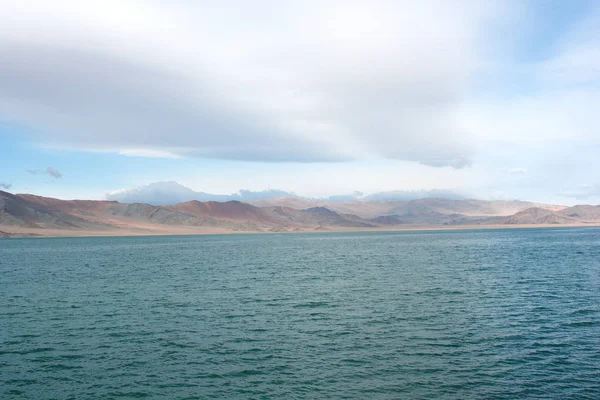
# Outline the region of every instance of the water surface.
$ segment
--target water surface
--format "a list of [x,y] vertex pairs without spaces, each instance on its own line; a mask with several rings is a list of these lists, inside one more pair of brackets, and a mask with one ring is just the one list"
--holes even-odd
[[478,398],[600,398],[600,228],[534,229],[380,233],[330,233],[310,234],[0,240],[0,399],[168,398],[244,398],[269,399],[294,398],[432,398],[455,399]]

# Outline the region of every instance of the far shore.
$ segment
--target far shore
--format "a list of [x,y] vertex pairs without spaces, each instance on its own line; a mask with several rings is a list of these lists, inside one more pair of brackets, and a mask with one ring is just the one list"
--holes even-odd
[[389,227],[363,228],[353,228],[333,227],[329,226],[325,228],[316,227],[285,231],[235,231],[217,228],[205,228],[178,226],[156,227],[138,227],[104,230],[71,230],[28,228],[0,225],[0,239],[5,238],[59,238],[92,237],[180,236],[195,235],[222,235],[245,234],[280,234],[313,233],[365,232],[396,232],[419,231],[439,231],[519,229],[548,228],[567,228],[600,227],[600,222],[596,223],[560,224],[521,224],[459,225],[409,225]]

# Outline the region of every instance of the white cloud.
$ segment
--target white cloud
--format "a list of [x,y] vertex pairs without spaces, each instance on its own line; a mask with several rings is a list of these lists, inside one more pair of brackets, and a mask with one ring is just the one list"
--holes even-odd
[[527,169],[525,168],[510,168],[506,169],[506,172],[510,174],[523,174],[527,173]]
[[37,128],[42,144],[58,147],[157,156],[190,156],[246,160],[281,161],[320,161],[387,158],[415,161],[429,165],[462,167],[471,163],[472,147],[467,126],[456,117],[478,63],[479,40],[488,22],[499,10],[471,2],[452,3],[443,1],[407,2],[366,1],[288,2],[170,3],[127,1],[2,1],[0,21],[0,105],[4,116]]

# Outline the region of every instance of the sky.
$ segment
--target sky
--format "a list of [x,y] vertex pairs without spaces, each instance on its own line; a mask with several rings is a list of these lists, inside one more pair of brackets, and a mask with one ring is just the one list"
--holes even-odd
[[162,181],[175,181],[197,191],[224,194],[245,190],[279,189],[314,198],[358,192],[446,190],[481,199],[518,199],[561,204],[600,204],[600,3],[592,1],[338,1],[134,1],[0,0],[0,190],[62,198],[104,199],[111,192]]

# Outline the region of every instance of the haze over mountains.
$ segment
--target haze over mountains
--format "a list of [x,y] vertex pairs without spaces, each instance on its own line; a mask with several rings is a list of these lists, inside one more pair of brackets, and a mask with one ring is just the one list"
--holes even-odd
[[581,225],[600,224],[600,206],[579,205],[572,207],[534,203],[522,201],[490,201],[467,199],[424,198],[411,200],[372,200],[332,201],[311,199],[289,196],[255,199],[249,202],[234,201],[185,201],[170,205],[155,205],[147,203],[123,203],[112,200],[103,201],[83,200],[62,200],[26,194],[16,194],[0,191],[0,236],[75,236],[108,235],[187,234],[246,232],[301,232],[324,231],[400,229],[435,227],[503,226],[526,225]]
[[281,197],[286,196],[295,196],[295,194],[279,190],[268,190],[256,192],[247,190],[241,190],[237,193],[229,195],[212,194],[208,193],[195,191],[176,182],[170,181],[168,182],[158,182],[130,189],[126,189],[113,192],[107,194],[105,199],[128,203],[146,203],[154,205],[172,205],[183,202],[195,200],[203,202],[210,201],[217,201],[221,202],[230,201],[247,201],[265,198]]
[[464,199],[464,196],[451,191],[439,190],[403,191],[380,192],[369,194],[358,192],[345,195],[337,195],[319,199],[303,197],[294,193],[281,190],[267,190],[259,191],[241,190],[237,193],[229,195],[208,193],[195,191],[174,181],[157,182],[135,188],[116,191],[106,194],[106,199],[129,203],[146,203],[154,205],[172,205],[182,202],[195,200],[203,202],[208,201],[239,201],[246,202],[284,197],[289,197],[303,199],[318,200],[326,202],[346,202],[358,200],[366,201],[387,200],[410,200],[433,197],[451,199]]

